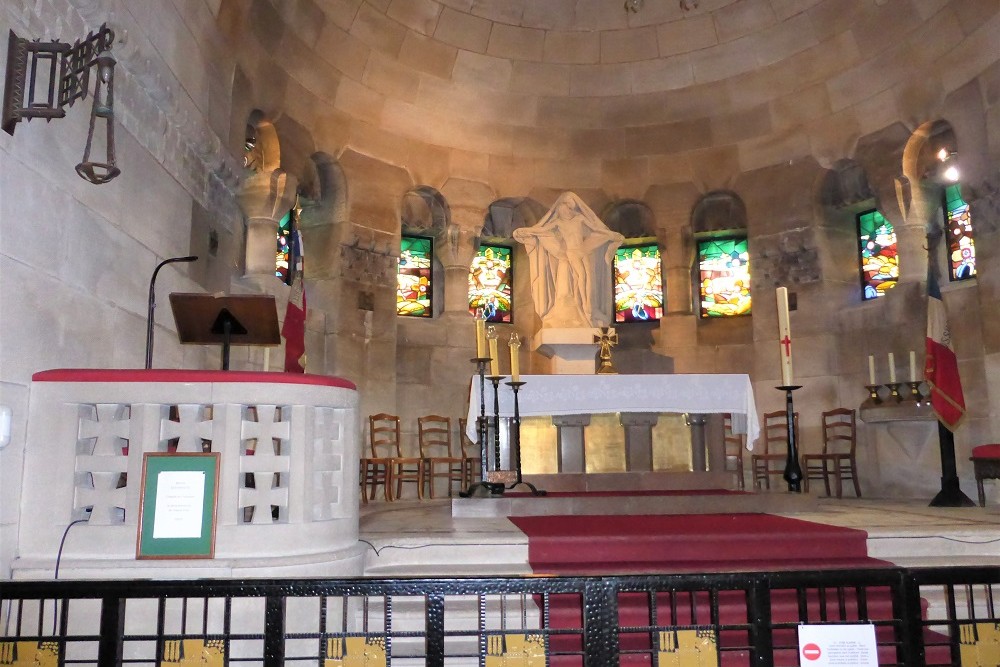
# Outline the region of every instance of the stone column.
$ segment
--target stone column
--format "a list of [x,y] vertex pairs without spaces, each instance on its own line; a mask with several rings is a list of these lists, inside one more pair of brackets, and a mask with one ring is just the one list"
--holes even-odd
[[658,421],[658,413],[620,413],[620,422],[625,431],[625,446],[626,472],[653,471],[652,438],[652,429]]
[[246,251],[245,258],[245,276],[252,277],[273,276],[275,271],[276,236],[280,221],[294,204],[298,180],[279,169],[267,173],[259,172],[248,178],[239,195],[240,205],[247,219]]
[[691,432],[692,468],[693,472],[706,472],[706,450],[705,427],[707,422],[707,418],[705,414],[700,414],[690,413],[687,418],[688,425],[690,426]]
[[568,415],[552,416],[552,422],[557,428],[558,456],[558,473],[586,473],[585,446],[585,437],[584,428],[591,422],[591,414],[584,415]]
[[[468,289],[469,271],[472,258],[478,250],[480,227],[470,228],[451,222],[435,235],[435,253],[445,271],[444,299],[444,313],[449,314],[468,313]],[[481,214],[478,220],[482,220]]]
[[928,254],[926,249],[928,224],[934,222],[940,228],[941,220],[941,200],[942,192],[940,186],[923,182],[913,183],[900,179],[897,183],[899,190],[899,201],[904,218],[902,224],[896,224],[897,247],[900,269],[900,283],[919,283],[927,278]]

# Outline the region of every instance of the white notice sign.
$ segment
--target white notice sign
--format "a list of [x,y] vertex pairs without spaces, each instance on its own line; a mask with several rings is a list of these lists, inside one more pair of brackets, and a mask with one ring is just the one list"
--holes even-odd
[[164,471],[158,473],[153,532],[153,539],[176,538],[201,538],[203,510],[205,497],[206,476],[203,471]]
[[800,663],[801,667],[878,667],[878,661],[874,624],[850,624],[848,625],[799,625],[798,632]]

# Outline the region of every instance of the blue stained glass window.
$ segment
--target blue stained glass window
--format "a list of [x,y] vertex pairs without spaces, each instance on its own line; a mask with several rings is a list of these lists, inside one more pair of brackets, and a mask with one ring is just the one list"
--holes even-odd
[[976,275],[976,262],[971,215],[969,206],[962,198],[960,184],[954,184],[947,187],[945,191],[945,215],[947,223],[949,262],[951,280],[962,280],[970,278]]

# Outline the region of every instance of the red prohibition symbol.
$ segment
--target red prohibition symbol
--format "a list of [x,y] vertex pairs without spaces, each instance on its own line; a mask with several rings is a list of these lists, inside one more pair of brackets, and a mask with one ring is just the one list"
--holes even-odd
[[822,653],[819,646],[814,643],[808,643],[802,649],[802,655],[808,660],[818,660]]

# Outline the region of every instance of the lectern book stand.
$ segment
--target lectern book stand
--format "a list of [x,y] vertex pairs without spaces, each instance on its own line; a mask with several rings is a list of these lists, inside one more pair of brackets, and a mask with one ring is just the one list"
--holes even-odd
[[231,344],[244,345],[263,345],[268,346],[280,344],[280,339],[275,298],[270,295],[229,295],[170,293],[169,298],[181,344],[222,344],[222,370],[229,370],[229,353]]

